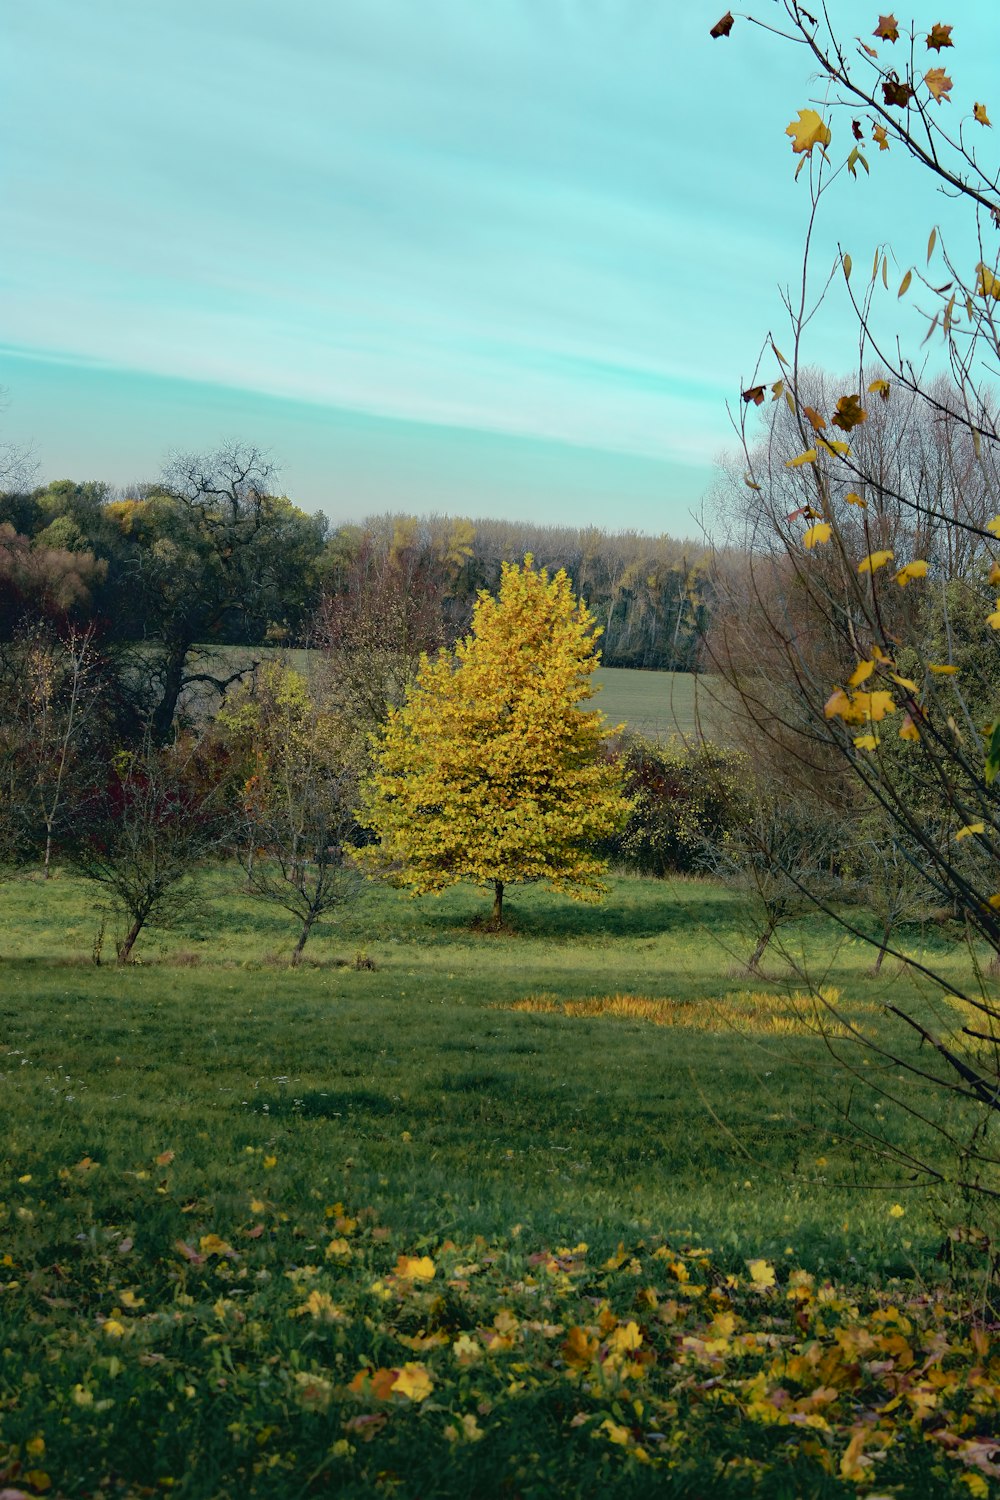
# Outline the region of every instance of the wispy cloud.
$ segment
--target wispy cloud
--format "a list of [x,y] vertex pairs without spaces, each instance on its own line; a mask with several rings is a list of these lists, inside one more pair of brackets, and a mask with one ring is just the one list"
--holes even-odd
[[[488,11],[458,1],[292,0],[278,10],[267,0],[187,0],[123,13],[118,0],[40,0],[10,13],[0,108],[8,144],[5,253],[0,292],[3,338],[27,350],[91,357],[127,369],[447,427],[489,431],[697,466],[702,476],[728,434],[724,400],[750,366],[765,330],[781,323],[778,283],[794,277],[806,204],[793,182],[783,124],[810,95],[801,57],[750,31],[721,45],[709,42],[707,12],[630,0],[514,0]],[[862,182],[820,239],[831,259],[839,236],[868,242],[886,219],[905,237],[918,227],[903,175],[896,188]],[[852,353],[841,318],[834,310],[820,326],[827,363],[846,362]],[[858,30],[868,10],[844,0],[845,19]]]

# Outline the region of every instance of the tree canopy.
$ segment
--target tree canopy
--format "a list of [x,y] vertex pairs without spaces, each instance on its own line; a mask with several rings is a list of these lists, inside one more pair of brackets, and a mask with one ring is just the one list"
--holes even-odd
[[366,864],[385,868],[416,894],[435,892],[464,879],[494,888],[494,922],[502,922],[504,889],[511,883],[541,881],[585,900],[600,896],[603,865],[593,846],[620,824],[630,806],[620,790],[619,772],[601,748],[607,729],[603,713],[583,707],[593,695],[592,674],[598,661],[595,623],[586,606],[575,598],[564,570],[551,577],[527,556],[522,566],[504,564],[498,595],[479,594],[470,633],[453,650],[423,659],[402,707],[390,711],[362,802],[361,821],[380,837],[379,847],[361,852]]

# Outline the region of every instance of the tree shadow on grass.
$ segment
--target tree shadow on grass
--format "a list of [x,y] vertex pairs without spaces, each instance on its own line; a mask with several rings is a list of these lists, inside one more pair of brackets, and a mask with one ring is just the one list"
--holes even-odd
[[428,935],[451,938],[463,934],[476,940],[500,942],[522,939],[557,941],[636,939],[689,933],[699,924],[716,930],[732,921],[732,897],[707,882],[687,882],[679,894],[674,883],[650,881],[612,890],[610,898],[598,904],[575,901],[551,892],[516,886],[506,906],[504,925],[498,929],[490,925],[487,899],[469,890],[451,898],[446,905],[427,903],[414,927],[422,927]]

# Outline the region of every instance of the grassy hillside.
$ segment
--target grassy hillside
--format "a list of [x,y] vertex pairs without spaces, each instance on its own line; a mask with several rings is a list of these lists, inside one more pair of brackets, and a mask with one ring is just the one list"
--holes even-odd
[[619,668],[599,668],[594,678],[601,686],[597,704],[613,723],[626,722],[629,727],[648,737],[667,738],[672,734],[695,735],[699,730],[714,739],[724,727],[715,699],[718,689],[713,679],[688,673],[658,672]]
[[[723,718],[714,702],[718,689],[713,679],[686,673],[643,671],[633,669],[601,667],[595,674],[595,681],[600,687],[597,704],[613,723],[625,722],[630,727],[649,737],[666,738],[672,734],[693,735],[700,726],[710,738],[725,732]],[[254,651],[238,647],[223,647],[204,651],[204,665],[223,674],[231,671],[240,659],[252,660],[271,654],[265,647]],[[308,670],[309,652],[294,651],[289,654],[293,663],[300,670]]]

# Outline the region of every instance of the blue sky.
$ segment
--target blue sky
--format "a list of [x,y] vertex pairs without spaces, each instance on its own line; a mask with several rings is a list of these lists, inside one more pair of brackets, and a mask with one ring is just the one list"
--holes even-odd
[[[490,8],[452,0],[177,0],[166,6],[110,0],[1,0],[6,46],[0,69],[5,234],[0,273],[0,381],[8,395],[1,436],[33,449],[41,479],[103,477],[118,485],[157,474],[170,449],[205,449],[239,436],[270,449],[290,496],[339,520],[387,509],[491,514],[689,534],[729,432],[726,410],[769,328],[783,330],[778,285],[796,276],[807,201],[783,127],[815,94],[805,57],[738,22],[727,42],[708,38],[721,0],[500,0]],[[861,265],[889,232],[903,261],[915,259],[941,202],[911,192],[905,163],[873,160],[873,180],[848,185],[820,243],[826,255],[841,236]],[[989,103],[999,48],[987,5],[966,0],[941,19],[956,21],[954,73]],[[834,368],[850,366],[850,333],[835,299],[816,324],[816,353]],[[871,34],[876,9],[836,0],[845,31]]]

